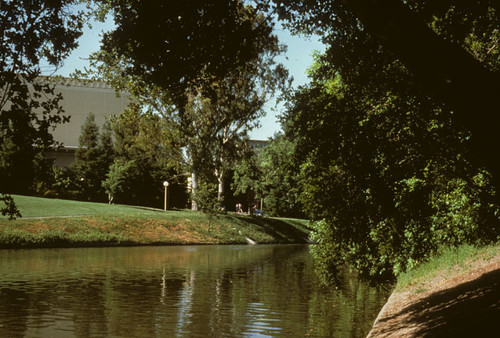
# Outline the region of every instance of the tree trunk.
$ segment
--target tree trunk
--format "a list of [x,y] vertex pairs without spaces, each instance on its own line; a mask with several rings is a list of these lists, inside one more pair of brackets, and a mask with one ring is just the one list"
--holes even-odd
[[218,181],[218,201],[221,202],[224,196],[225,187],[224,182],[224,171],[222,168],[221,170],[217,170],[216,173]]
[[198,204],[195,199],[196,194],[198,187],[198,175],[196,171],[194,169],[191,175],[191,186],[192,200],[192,204],[191,209],[195,211],[198,211]]

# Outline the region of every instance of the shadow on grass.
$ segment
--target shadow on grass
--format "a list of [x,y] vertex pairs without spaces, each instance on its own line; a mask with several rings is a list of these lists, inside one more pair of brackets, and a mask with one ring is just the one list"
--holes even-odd
[[[162,213],[166,212],[162,209],[155,208],[142,206],[128,206],[128,205],[126,206],[132,209],[135,209],[144,210],[152,212],[158,212]],[[173,210],[169,210],[167,211],[171,211]]]
[[[236,223],[246,223],[251,225],[260,231],[272,237],[276,240],[276,243],[288,243],[299,244],[309,243],[307,229],[301,222],[293,220],[284,221],[279,219],[271,218],[265,218],[257,216],[250,216],[246,215],[242,216],[232,215],[228,215],[227,218]],[[306,231],[301,231],[300,228],[306,229]]]
[[[417,325],[419,329],[415,336],[424,337],[492,337],[497,335],[500,331],[500,269],[485,274],[479,278],[433,294],[408,307],[391,317],[386,318],[385,321],[392,320],[400,316],[408,315],[407,320],[398,323],[399,326],[412,326]],[[387,327],[383,333],[388,333],[395,328]],[[384,325],[382,320],[379,325]]]

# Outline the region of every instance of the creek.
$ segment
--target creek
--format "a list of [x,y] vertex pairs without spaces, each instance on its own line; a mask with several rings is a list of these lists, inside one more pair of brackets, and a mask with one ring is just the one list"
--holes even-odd
[[356,275],[345,271],[339,289],[321,286],[314,272],[314,264],[307,245],[287,245],[131,247],[17,250],[0,250],[0,337],[172,337],[176,336],[249,337],[270,336],[365,337],[391,291],[385,285],[371,286],[359,280]]

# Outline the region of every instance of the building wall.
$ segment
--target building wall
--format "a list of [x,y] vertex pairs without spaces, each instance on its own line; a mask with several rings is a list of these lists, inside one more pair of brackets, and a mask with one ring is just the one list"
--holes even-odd
[[113,88],[106,83],[102,81],[79,80],[67,78],[43,78],[46,80],[54,81],[56,85],[55,90],[56,93],[61,93],[63,98],[60,102],[66,116],[70,116],[69,123],[59,124],[53,132],[54,140],[62,143],[65,149],[48,154],[49,158],[54,158],[56,166],[67,167],[74,159],[74,154],[79,145],[78,140],[81,132],[81,128],[90,112],[95,115],[95,122],[101,128],[105,121],[112,116],[121,114],[125,109],[131,99],[130,93],[121,92],[118,96]]
[[270,142],[267,140],[260,140],[250,139],[249,142],[250,146],[256,151],[259,151],[268,145],[269,145]]
[[81,131],[81,127],[84,123],[86,118],[89,113],[94,113],[96,124],[100,127],[104,124],[105,119],[123,112],[130,101],[130,94],[126,93],[122,93],[118,96],[113,88],[104,82],[100,81],[89,81],[69,79],[66,78],[61,81],[56,81],[56,92],[62,94],[63,98],[60,102],[65,112],[65,114],[71,116],[69,123],[58,125],[56,129],[53,133],[55,140],[63,143],[65,147],[78,148],[78,139]]
[[53,163],[57,166],[61,168],[69,167],[71,164],[75,159],[75,157],[76,149],[67,148],[63,148],[55,151],[52,151],[46,154],[46,157],[53,160]]

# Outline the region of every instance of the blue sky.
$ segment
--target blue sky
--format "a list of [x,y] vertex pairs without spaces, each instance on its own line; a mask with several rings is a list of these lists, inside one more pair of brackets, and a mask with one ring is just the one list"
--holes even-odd
[[[293,88],[308,82],[306,71],[313,61],[312,55],[315,50],[323,51],[324,47],[316,37],[303,37],[293,36],[287,31],[281,28],[281,24],[276,24],[276,32],[281,42],[288,46],[287,53],[279,58],[279,61],[283,63],[289,70],[294,79],[293,84]],[[79,46],[64,62],[64,66],[59,69],[56,74],[64,76],[69,76],[76,69],[83,69],[87,64],[86,57],[91,53],[98,50],[100,39],[100,33],[104,30],[108,29],[112,25],[108,22],[107,24],[97,23],[92,23],[92,29],[85,27],[83,36],[79,39]],[[252,131],[250,135],[252,139],[267,139],[282,129],[277,121],[277,116],[283,108],[282,105],[273,110],[274,103],[271,103],[266,106],[267,114],[261,121],[262,127]],[[51,69],[45,69],[47,75],[51,73]]]
[[[318,37],[311,37],[293,36],[286,30],[280,29],[282,25],[278,24],[276,27],[276,32],[281,42],[288,46],[286,54],[280,57],[278,60],[286,66],[294,80],[292,84],[295,88],[308,82],[306,71],[314,61],[312,55],[315,50],[321,51],[325,51],[325,46],[319,41]],[[261,121],[262,128],[252,131],[251,138],[256,139],[266,139],[272,136],[281,130],[281,127],[277,120],[277,115],[279,115],[283,109],[283,105],[270,109],[275,103],[267,105],[270,106],[265,117]]]

